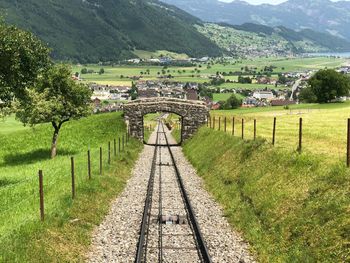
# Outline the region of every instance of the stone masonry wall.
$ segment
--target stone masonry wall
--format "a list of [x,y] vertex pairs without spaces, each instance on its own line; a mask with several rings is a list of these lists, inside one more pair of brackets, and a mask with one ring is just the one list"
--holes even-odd
[[198,129],[198,128],[206,123],[209,111],[204,102],[198,101],[193,101],[171,98],[166,98],[159,97],[153,98],[135,100],[124,105],[124,112],[125,118],[129,123],[129,129],[131,136],[135,137],[143,141],[143,116],[150,113],[163,112],[175,113],[182,117],[182,138],[185,140],[192,136]]

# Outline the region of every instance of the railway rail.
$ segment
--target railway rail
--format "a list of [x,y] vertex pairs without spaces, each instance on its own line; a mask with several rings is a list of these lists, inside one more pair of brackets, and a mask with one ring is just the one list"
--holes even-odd
[[175,160],[167,134],[169,130],[165,128],[163,122],[159,119],[157,130],[156,142],[154,145],[154,150],[151,169],[140,230],[135,263],[146,262],[212,262],[207,247],[200,230],[198,223]]

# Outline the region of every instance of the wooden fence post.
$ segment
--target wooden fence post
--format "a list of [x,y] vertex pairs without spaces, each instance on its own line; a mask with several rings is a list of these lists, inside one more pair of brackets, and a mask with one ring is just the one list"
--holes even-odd
[[348,120],[347,136],[347,167],[350,167],[350,117]]
[[225,116],[224,121],[224,131],[226,134],[227,123],[227,119]]
[[235,117],[232,117],[232,136],[236,135],[235,134]]
[[213,128],[215,131],[215,115],[213,118]]
[[212,120],[210,115],[209,117],[209,127],[211,130],[212,126]]
[[124,153],[125,143],[125,139],[123,134],[122,139],[122,150]]
[[111,162],[111,144],[112,143],[108,142],[108,163],[110,166]]
[[40,205],[40,213],[41,221],[44,221],[44,198],[43,181],[43,171],[41,170],[39,170],[39,189]]
[[244,138],[244,120],[242,117],[242,136],[241,136],[243,140]]
[[302,151],[302,131],[303,121],[301,117],[299,120],[299,139],[298,152],[301,153]]
[[274,117],[273,126],[273,130],[272,141],[272,145],[275,145],[275,141],[276,129],[276,117]]
[[102,167],[103,163],[102,164],[103,160],[102,157],[103,159],[102,153],[102,147],[100,147],[100,175],[102,175],[103,169]]
[[118,141],[118,150],[120,154],[121,151],[121,140],[119,136]]
[[219,121],[218,128],[219,132],[221,129],[221,117],[219,117]]
[[91,179],[91,158],[90,151],[89,149],[87,153],[88,159],[88,178]]
[[114,139],[114,156],[115,158],[117,154],[116,149],[116,139]]
[[256,140],[256,119],[254,119],[254,140]]
[[72,199],[76,198],[75,197],[75,172],[74,157],[71,157],[71,175],[72,191]]

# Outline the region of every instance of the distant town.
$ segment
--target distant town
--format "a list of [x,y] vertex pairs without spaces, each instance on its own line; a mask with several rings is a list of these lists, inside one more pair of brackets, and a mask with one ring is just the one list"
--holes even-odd
[[[221,100],[216,100],[209,94],[232,94],[241,99],[241,107],[287,106],[291,104],[298,104],[300,91],[307,86],[307,82],[311,76],[315,73],[315,70],[307,70],[303,71],[287,72],[281,74],[276,77],[259,74],[253,77],[241,75],[238,77],[238,81],[225,82],[238,84],[238,88],[222,87],[214,83],[225,83],[224,77],[228,74],[237,74],[236,72],[224,73],[218,72],[214,75],[210,75],[208,78],[209,83],[187,82],[181,82],[172,80],[171,76],[164,74],[160,74],[157,80],[144,80],[142,75],[126,77],[132,80],[132,86],[114,85],[105,85],[94,83],[88,83],[93,93],[92,99],[95,107],[95,111],[116,111],[122,109],[122,104],[130,100],[154,97],[163,97],[205,101],[208,107],[213,110],[221,109],[225,101]],[[258,89],[245,87],[239,88],[239,83],[244,84],[259,84],[262,88]],[[344,66],[336,69],[339,72],[343,74],[350,74],[350,66]],[[169,58],[147,60],[153,63],[165,63]],[[81,80],[81,74],[72,77],[78,80]],[[339,102],[349,99],[346,97],[338,98]],[[208,58],[200,58],[200,62],[206,62]],[[140,61],[130,60],[129,63],[137,63]],[[185,59],[180,61],[185,64]],[[161,73],[167,73],[166,70]]]

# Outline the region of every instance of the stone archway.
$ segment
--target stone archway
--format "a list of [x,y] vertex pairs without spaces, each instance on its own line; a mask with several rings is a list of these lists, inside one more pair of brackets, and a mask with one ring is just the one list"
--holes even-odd
[[160,97],[156,97],[154,98],[140,99],[132,101],[124,105],[124,116],[129,122],[129,129],[131,136],[135,137],[142,140],[144,136],[143,131],[143,116],[150,113],[165,112],[174,113],[182,117],[182,139],[185,140],[192,136],[198,129],[202,125],[206,124],[207,118],[209,114],[209,111],[205,103],[201,101],[197,101]]

